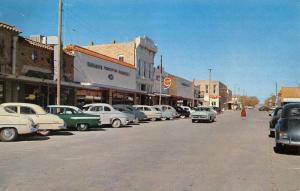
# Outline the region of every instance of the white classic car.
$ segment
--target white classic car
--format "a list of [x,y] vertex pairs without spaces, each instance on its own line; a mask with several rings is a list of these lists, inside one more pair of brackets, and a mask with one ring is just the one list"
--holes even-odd
[[35,104],[23,103],[4,103],[0,105],[7,109],[11,110],[19,114],[23,114],[30,117],[34,122],[34,123],[38,125],[38,130],[37,132],[42,135],[49,135],[51,131],[55,130],[59,130],[66,129],[66,125],[65,125],[64,121],[57,116],[52,114],[48,114],[43,108]]
[[155,121],[162,118],[162,112],[158,111],[152,107],[151,106],[143,105],[133,105],[133,107],[142,112],[146,115],[147,119],[150,119],[151,121]]
[[96,115],[100,115],[101,120],[101,124],[112,125],[112,127],[117,128],[118,128],[122,125],[127,125],[129,121],[128,120],[127,116],[123,113],[114,109],[111,105],[103,103],[95,103],[91,104],[88,104],[83,106],[83,112],[86,113]]
[[17,114],[10,110],[0,106],[0,140],[6,142],[10,141],[14,141],[18,136],[18,135],[25,134],[30,134],[35,132],[38,130],[32,119],[26,116]]

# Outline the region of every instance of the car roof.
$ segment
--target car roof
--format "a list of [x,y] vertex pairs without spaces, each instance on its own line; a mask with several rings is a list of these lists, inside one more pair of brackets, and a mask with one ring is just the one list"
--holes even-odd
[[111,108],[111,105],[110,104],[102,103],[94,103],[90,104],[87,104],[82,107],[96,106],[110,106]]
[[45,114],[46,113],[44,109],[40,106],[36,104],[27,103],[11,102],[6,102],[8,103],[4,103],[0,105],[4,107],[9,106],[19,106],[30,107],[34,108],[37,113],[41,113]]
[[49,107],[62,108],[71,108],[76,110],[80,109],[78,107],[67,105],[50,105],[46,106]]

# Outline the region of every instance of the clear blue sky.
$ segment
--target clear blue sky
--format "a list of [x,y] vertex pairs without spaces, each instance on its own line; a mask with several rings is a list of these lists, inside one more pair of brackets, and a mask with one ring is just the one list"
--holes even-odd
[[[92,41],[96,43],[109,43],[114,39],[118,41],[130,41],[136,36],[146,35],[153,39],[158,46],[159,50],[156,57],[156,65],[160,54],[164,55],[164,64],[167,71],[191,80],[208,78],[208,67],[213,69],[213,79],[222,81],[232,89],[240,89],[240,94],[243,90],[249,95],[254,95],[263,100],[275,92],[275,80],[281,86],[297,86],[300,82],[300,0],[230,0],[175,0],[169,1],[155,0],[64,0],[63,40],[65,44],[74,44],[85,45]],[[1,0],[0,11],[0,21],[16,26],[23,31],[24,37],[32,34],[57,35],[57,0]]]

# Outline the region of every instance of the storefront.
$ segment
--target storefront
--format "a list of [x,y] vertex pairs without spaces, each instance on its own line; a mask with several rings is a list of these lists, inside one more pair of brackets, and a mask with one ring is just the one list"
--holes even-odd
[[[17,77],[10,75],[6,75],[1,78],[0,83],[0,99],[1,103],[6,102],[18,102],[31,103],[39,105],[45,107],[48,105],[56,104],[56,82],[52,80],[41,79],[37,78],[22,76]],[[79,85],[73,83],[65,82],[61,82],[61,104],[68,105],[75,105],[74,91],[75,93],[75,87],[78,87]]]
[[106,56],[79,46],[71,45],[67,46],[65,50],[74,55],[74,81],[78,83],[83,84],[88,88],[92,87],[97,89],[92,91],[88,91],[84,89],[77,89],[75,94],[77,101],[83,101],[86,103],[100,102],[112,104],[133,104],[138,103],[142,100],[142,96],[144,95],[142,91],[137,91],[136,84],[136,71],[134,66],[119,60]]

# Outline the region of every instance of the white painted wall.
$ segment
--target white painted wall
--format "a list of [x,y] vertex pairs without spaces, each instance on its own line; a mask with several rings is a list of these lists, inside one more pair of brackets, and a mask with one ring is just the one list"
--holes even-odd
[[[74,60],[74,78],[76,82],[86,82],[98,84],[111,86],[129,89],[136,90],[136,71],[135,69],[124,66],[111,62],[104,60],[88,55],[78,52],[74,52],[75,59]],[[128,73],[128,77],[127,75],[119,74],[123,72]],[[113,71],[108,71],[107,68],[115,70]],[[111,80],[109,76],[114,76]]]

